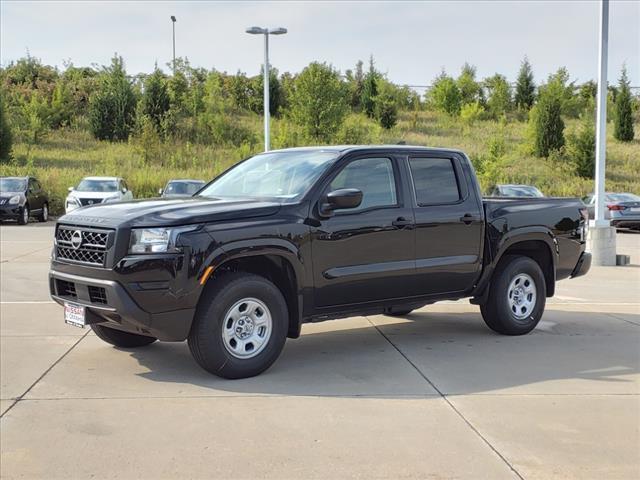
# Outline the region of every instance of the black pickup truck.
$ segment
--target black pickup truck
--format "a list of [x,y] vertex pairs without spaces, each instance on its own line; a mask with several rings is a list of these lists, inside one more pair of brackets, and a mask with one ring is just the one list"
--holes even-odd
[[187,341],[195,360],[207,371],[226,378],[242,378],[260,374],[278,358],[286,339],[299,337],[302,323],[368,314],[405,315],[419,307],[441,300],[467,298],[479,305],[487,326],[501,334],[518,335],[530,332],[541,319],[547,298],[554,295],[556,280],[583,275],[590,269],[591,257],[585,251],[586,207],[577,199],[542,198],[528,199],[483,199],[471,163],[461,151],[402,146],[357,147],[349,146],[288,149],[259,154],[236,164],[190,198],[135,201],[80,208],[58,219],[50,275],[50,289],[53,299],[64,306],[65,322],[79,326],[90,325],[98,337],[115,346],[131,349],[158,341]]

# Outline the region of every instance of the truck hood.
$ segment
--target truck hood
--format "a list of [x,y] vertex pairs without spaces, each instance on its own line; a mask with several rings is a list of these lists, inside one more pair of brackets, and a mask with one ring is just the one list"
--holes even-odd
[[186,198],[162,198],[102,204],[88,207],[79,208],[61,217],[58,222],[77,225],[89,225],[99,227],[155,227],[193,224],[209,222],[234,220],[243,218],[267,216],[276,213],[280,207],[280,203],[252,198],[228,198],[188,197]]

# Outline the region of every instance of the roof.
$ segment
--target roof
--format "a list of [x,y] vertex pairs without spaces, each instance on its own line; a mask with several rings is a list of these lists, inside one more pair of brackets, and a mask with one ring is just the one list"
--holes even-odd
[[83,180],[97,180],[114,181],[119,180],[122,178],[120,177],[115,177],[97,176],[86,176],[88,177],[83,177]]
[[461,150],[455,149],[410,145],[397,144],[390,145],[338,145],[316,146],[299,147],[274,150],[269,151],[268,153],[281,152],[323,151],[340,153],[344,153],[348,151],[367,150],[381,150],[412,151],[439,152],[445,151],[458,153]]

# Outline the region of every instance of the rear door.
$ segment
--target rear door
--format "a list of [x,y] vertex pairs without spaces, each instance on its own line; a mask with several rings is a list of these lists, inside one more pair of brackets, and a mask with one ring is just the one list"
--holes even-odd
[[42,208],[43,202],[43,197],[40,185],[35,179],[29,177],[28,188],[28,198],[31,212],[40,212]]
[[321,197],[328,192],[343,188],[358,188],[364,193],[361,206],[354,209],[337,210],[330,218],[320,218],[316,227],[312,228],[312,253],[315,303],[317,307],[323,308],[351,304],[373,302],[407,295],[406,281],[411,279],[415,271],[414,255],[415,241],[413,226],[413,212],[400,180],[399,160],[392,155],[377,153],[367,156],[350,159],[330,178],[322,191]]
[[482,206],[471,173],[464,170],[464,159],[455,154],[444,153],[415,156],[410,156],[408,162],[414,193],[413,197],[416,223],[416,269],[420,294],[444,294],[466,290],[472,287],[481,269],[481,255],[483,228]]

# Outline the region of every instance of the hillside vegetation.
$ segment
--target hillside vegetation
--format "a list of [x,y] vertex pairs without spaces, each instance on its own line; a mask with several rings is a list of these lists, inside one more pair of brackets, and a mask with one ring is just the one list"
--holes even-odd
[[[145,77],[127,78],[122,60],[116,57],[112,65],[99,71],[70,66],[61,73],[28,57],[0,71],[2,88],[2,150],[9,150],[0,166],[0,175],[35,175],[52,196],[51,211],[60,213],[67,189],[86,175],[116,175],[125,177],[136,197],[153,197],[169,178],[200,178],[209,180],[241,159],[262,150],[262,78],[193,69],[183,60],[174,76],[157,71]],[[485,192],[495,183],[524,183],[537,185],[546,195],[583,196],[593,190],[593,111],[595,84],[574,85],[563,68],[539,87],[534,86],[530,65],[525,60],[515,90],[499,75],[478,82],[473,67],[465,65],[457,79],[442,73],[424,99],[411,90],[394,85],[374,68],[373,60],[365,73],[362,62],[342,76],[326,64],[312,64],[298,75],[272,74],[272,148],[324,144],[406,144],[463,149],[471,158]],[[627,94],[625,73],[618,86],[610,89],[607,165],[607,190],[640,192],[640,153],[638,99]]]

